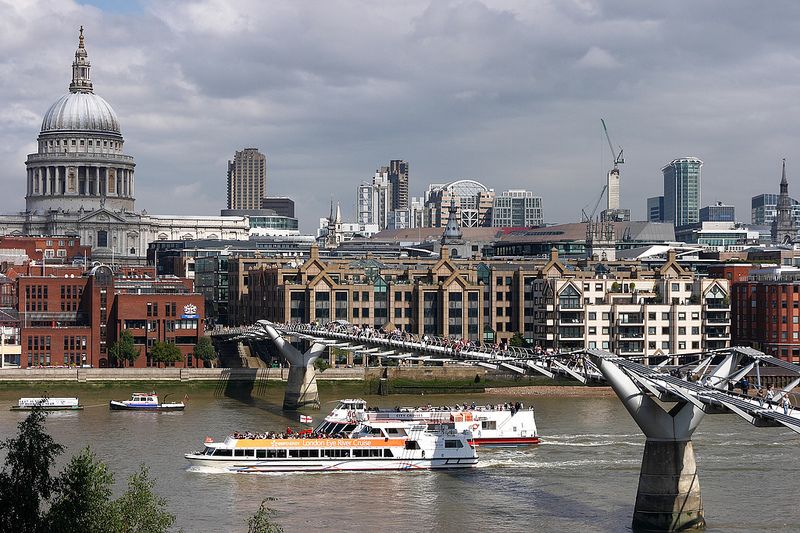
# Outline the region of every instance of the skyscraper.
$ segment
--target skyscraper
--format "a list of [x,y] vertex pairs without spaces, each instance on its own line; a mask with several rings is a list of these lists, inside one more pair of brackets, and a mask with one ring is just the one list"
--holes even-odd
[[651,197],[647,198],[647,220],[650,222],[664,222],[664,196],[658,196],[656,197]]
[[701,199],[701,169],[703,162],[695,157],[678,158],[662,168],[664,183],[664,211],[663,215],[664,221],[672,221],[675,227],[679,227],[699,222],[699,210]]
[[407,162],[403,160],[391,160],[388,172],[388,177],[391,189],[392,196],[391,201],[391,209],[393,210],[409,208],[409,166]]
[[262,200],[266,195],[266,156],[260,153],[257,148],[245,148],[244,150],[235,152],[234,160],[228,162],[228,198],[227,209],[260,209]]
[[786,176],[786,172],[785,159],[783,159],[782,172],[782,178],[780,184],[780,193],[777,201],[776,214],[775,218],[772,224],[772,229],[771,233],[773,243],[781,244],[793,242],[797,235],[797,231],[793,217],[792,210],[791,199],[788,194],[788,182]]
[[375,172],[371,182],[365,182],[359,185],[357,189],[357,223],[362,224],[378,224],[380,230],[387,228],[388,214],[391,210],[391,202],[392,198],[391,187],[389,180],[389,169],[386,167],[382,167]]

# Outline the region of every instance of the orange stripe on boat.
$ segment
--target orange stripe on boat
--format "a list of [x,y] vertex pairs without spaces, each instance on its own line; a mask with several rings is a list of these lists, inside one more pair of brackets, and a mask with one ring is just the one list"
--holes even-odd
[[236,443],[236,448],[340,448],[401,447],[405,445],[405,439],[388,439],[384,438],[364,439],[318,439],[311,438],[307,439],[239,439]]

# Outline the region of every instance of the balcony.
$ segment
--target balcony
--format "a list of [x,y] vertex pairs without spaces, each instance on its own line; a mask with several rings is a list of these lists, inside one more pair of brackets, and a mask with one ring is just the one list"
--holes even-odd
[[730,339],[730,334],[727,330],[727,328],[707,328],[703,336],[707,339],[712,339],[725,340]]
[[629,325],[644,325],[644,314],[622,314],[618,316],[617,322],[620,326]]
[[627,326],[629,327],[620,327],[618,330],[618,335],[620,339],[644,339],[644,327],[633,327]]
[[618,348],[618,353],[621,355],[640,355],[644,353],[644,344],[637,342],[620,342]]
[[42,161],[47,162],[52,161],[62,165],[67,162],[76,161],[91,161],[100,160],[112,162],[117,162],[125,164],[133,164],[135,159],[131,156],[120,154],[85,152],[76,152],[52,152],[41,154],[28,154],[28,160],[32,162],[38,162]]
[[730,304],[728,300],[718,298],[716,299],[707,299],[705,303],[706,303],[706,308],[710,310],[715,310],[713,309],[722,310],[730,310]]
[[563,312],[559,318],[559,325],[564,325],[568,326],[577,325],[582,325],[584,322],[582,315],[569,315],[565,317]]
[[730,318],[726,312],[721,313],[711,313],[707,314],[706,319],[706,323],[710,324],[714,324],[729,325],[730,323]]
[[582,327],[566,326],[568,327],[559,327],[559,339],[583,339],[584,335],[584,328]]

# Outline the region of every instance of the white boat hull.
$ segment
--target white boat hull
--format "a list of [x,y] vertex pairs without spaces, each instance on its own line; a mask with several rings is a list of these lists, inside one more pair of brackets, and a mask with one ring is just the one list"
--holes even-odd
[[340,458],[256,460],[217,460],[196,454],[184,454],[190,464],[190,468],[205,472],[252,473],[287,472],[326,472],[330,471],[423,470],[453,469],[470,468],[477,466],[477,457],[452,458],[448,459],[417,459],[405,460],[394,458],[346,459]]

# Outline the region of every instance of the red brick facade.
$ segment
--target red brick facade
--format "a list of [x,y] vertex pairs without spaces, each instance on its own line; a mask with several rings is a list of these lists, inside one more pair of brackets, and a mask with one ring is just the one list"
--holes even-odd
[[750,281],[734,283],[732,293],[732,345],[748,345],[784,360],[796,363],[800,362],[800,281]]
[[91,246],[81,246],[79,237],[73,236],[34,237],[18,236],[0,236],[0,250],[24,250],[29,259],[40,263],[45,258],[45,262],[68,263],[76,259],[91,260]]
[[21,367],[35,366],[90,365],[94,367],[109,367],[108,349],[117,340],[124,329],[130,330],[140,354],[133,366],[144,367],[157,365],[150,358],[150,350],[156,341],[175,343],[183,355],[183,360],[169,365],[179,367],[203,366],[193,356],[194,347],[203,332],[203,296],[193,292],[191,280],[169,279],[154,279],[149,272],[135,270],[113,271],[108,266],[98,266],[82,275],[19,276],[18,281],[18,305],[22,351]]

